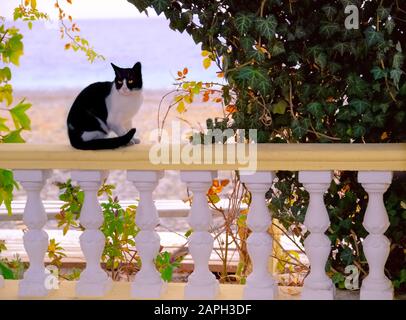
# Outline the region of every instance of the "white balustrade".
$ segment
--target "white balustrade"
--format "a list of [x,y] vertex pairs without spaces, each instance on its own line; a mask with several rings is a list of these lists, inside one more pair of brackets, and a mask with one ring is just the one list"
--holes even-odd
[[310,274],[305,278],[304,285],[302,292],[302,299],[314,299],[321,300],[334,299],[335,291],[335,287],[330,279],[326,274],[325,270],[326,264],[331,248],[331,243],[329,239],[325,234],[330,224],[328,213],[325,206],[323,197],[330,185],[332,178],[332,171],[299,171],[299,180],[304,186],[309,193],[310,199],[305,218],[304,224],[310,232],[309,236],[304,240],[305,250],[310,262]]
[[266,192],[270,189],[274,176],[272,172],[262,172],[260,171],[250,175],[241,175],[241,181],[246,184],[252,195],[251,205],[247,220],[247,224],[252,232],[247,241],[248,249],[253,265],[253,271],[247,278],[247,282],[244,291],[244,299],[253,299],[257,300],[276,299],[278,291],[276,282],[268,270],[268,262],[269,258],[272,253],[272,238],[268,231],[272,221],[272,217],[270,211],[267,207],[265,197]]
[[[390,242],[384,234],[390,225],[383,199],[383,195],[392,182],[392,171],[366,171],[358,173],[358,180],[369,195],[369,199],[363,224],[369,234],[363,242],[364,252],[369,265],[369,274],[363,281],[360,294],[361,299],[393,299],[394,293],[391,281],[385,276],[384,269],[390,248]],[[325,271],[325,267],[331,248],[330,240],[325,233],[330,225],[330,221],[323,198],[332,180],[332,171],[299,171],[299,180],[308,192],[310,199],[304,223],[310,233],[304,242],[306,253],[310,262],[310,273],[305,279],[301,299],[334,299],[335,287]],[[189,240],[189,249],[194,261],[194,271],[189,277],[184,294],[186,299],[215,299],[219,293],[219,284],[213,273],[209,271],[209,261],[212,253],[214,240],[210,232],[212,217],[206,198],[207,191],[216,175],[215,171],[181,171],[181,178],[193,193],[193,199],[188,222],[193,230]],[[244,288],[244,299],[276,299],[278,292],[277,284],[268,268],[268,260],[272,253],[273,239],[268,231],[272,221],[272,215],[267,206],[265,196],[272,184],[274,173],[269,171],[259,171],[248,175],[241,175],[241,181],[246,184],[252,195],[252,199],[247,224],[252,232],[247,240],[248,252],[252,261],[253,269]],[[156,268],[154,261],[160,250],[160,238],[155,229],[159,223],[159,219],[152,195],[160,179],[163,175],[163,171],[138,171],[128,170],[127,179],[133,183],[139,192],[140,200],[137,210],[136,221],[140,231],[136,237],[136,246],[142,262],[141,270],[137,273],[131,286],[131,295],[135,298],[160,298],[167,287]],[[86,268],[82,273],[76,287],[76,296],[97,297],[103,296],[111,289],[112,281],[101,267],[100,262],[105,243],[105,237],[99,229],[103,222],[103,214],[97,198],[97,192],[102,182],[107,176],[107,172],[95,170],[78,170],[72,172],[72,179],[77,181],[85,194],[79,223],[86,229],[80,237],[80,245],[86,260]],[[20,182],[27,194],[27,202],[25,206],[23,218],[28,230],[23,235],[24,246],[29,258],[30,265],[19,285],[19,296],[46,296],[51,288],[46,287],[46,278],[48,274],[44,266],[44,258],[48,244],[48,235],[43,229],[47,219],[40,193],[51,171],[47,170],[14,170],[15,179]],[[0,275],[0,287],[4,287],[4,278]]]
[[390,225],[383,199],[383,195],[390,185],[392,180],[392,172],[358,172],[358,180],[362,185],[368,194],[369,198],[364,220],[363,225],[369,234],[363,242],[363,247],[365,255],[369,265],[369,274],[363,281],[360,294],[360,299],[372,300],[376,299],[383,300],[390,300],[394,297],[392,282],[384,275],[384,267],[390,251],[390,241],[384,234]]
[[98,229],[102,226],[103,220],[102,210],[97,198],[97,193],[102,182],[107,176],[107,172],[92,170],[72,171],[72,179],[77,181],[80,186],[84,191],[84,200],[80,216],[80,224],[86,228],[80,237],[80,245],[86,260],[86,268],[81,274],[76,287],[76,294],[79,296],[88,296],[99,297],[103,296],[111,289],[112,281],[101,267],[100,262],[105,243],[105,235]]
[[181,178],[193,193],[193,199],[189,219],[189,223],[193,230],[192,234],[189,239],[189,249],[194,261],[194,272],[188,277],[188,282],[185,288],[185,298],[190,299],[213,299],[219,294],[219,286],[218,282],[213,274],[209,269],[209,262],[213,247],[213,238],[209,231],[212,220],[212,215],[209,209],[206,196],[207,192],[211,185],[213,180],[216,176],[215,172],[209,171],[181,171]]
[[39,297],[48,295],[49,290],[46,286],[46,279],[47,275],[44,263],[44,259],[48,244],[48,234],[42,229],[47,221],[47,217],[45,211],[40,195],[41,190],[50,174],[49,170],[14,170],[14,177],[23,187],[27,194],[27,200],[24,211],[23,220],[28,229],[24,234],[23,239],[24,247],[28,255],[30,264],[22,279],[19,284],[19,295],[23,297],[35,296]]
[[136,218],[136,222],[140,230],[136,237],[136,247],[141,258],[142,265],[141,269],[136,275],[131,287],[131,293],[134,298],[160,298],[163,292],[165,287],[160,275],[155,266],[154,260],[159,253],[160,247],[160,238],[155,229],[159,222],[158,214],[152,198],[152,194],[158,183],[159,179],[163,176],[163,172],[159,171],[128,171],[127,175],[127,179],[133,182],[140,194],[140,201],[137,208]]

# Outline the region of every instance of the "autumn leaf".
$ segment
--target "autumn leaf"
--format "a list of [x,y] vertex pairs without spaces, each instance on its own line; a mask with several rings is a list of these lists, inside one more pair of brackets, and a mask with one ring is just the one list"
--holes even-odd
[[183,75],[186,75],[188,72],[188,68],[184,68],[183,71]]
[[203,61],[203,65],[205,69],[208,69],[211,65],[212,61],[211,59],[207,57],[207,59],[206,57]]
[[236,107],[234,106],[236,105],[228,105],[226,108],[226,112],[233,113],[237,111]]
[[384,132],[383,132],[381,136],[381,140],[384,140],[388,138],[389,137],[386,131]]
[[176,110],[180,113],[182,113],[186,111],[185,103],[182,101],[180,101],[177,106]]

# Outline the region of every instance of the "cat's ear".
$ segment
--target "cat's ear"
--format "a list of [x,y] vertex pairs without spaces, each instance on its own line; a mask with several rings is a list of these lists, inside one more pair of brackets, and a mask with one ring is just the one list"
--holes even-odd
[[133,70],[141,70],[141,64],[142,63],[138,62],[133,66]]
[[120,70],[120,68],[112,63],[111,64],[111,65],[114,70],[116,75],[118,75]]

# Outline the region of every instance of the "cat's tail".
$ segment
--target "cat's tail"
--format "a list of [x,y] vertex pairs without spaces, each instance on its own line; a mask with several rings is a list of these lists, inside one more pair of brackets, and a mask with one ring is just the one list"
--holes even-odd
[[77,139],[70,137],[70,141],[72,146],[77,149],[84,150],[94,150],[115,149],[127,145],[133,137],[137,129],[133,129],[129,130],[125,135],[117,137],[111,138],[99,139],[84,141],[80,137]]

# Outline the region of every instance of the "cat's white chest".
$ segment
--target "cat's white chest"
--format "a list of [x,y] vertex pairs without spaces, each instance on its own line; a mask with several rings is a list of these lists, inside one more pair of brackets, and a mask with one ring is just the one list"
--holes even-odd
[[118,126],[123,127],[131,127],[131,123],[132,119],[139,110],[142,104],[143,100],[142,90],[135,91],[128,95],[123,95],[118,92],[114,86],[110,94],[106,99],[106,103],[108,114],[107,121],[107,125],[110,129]]

